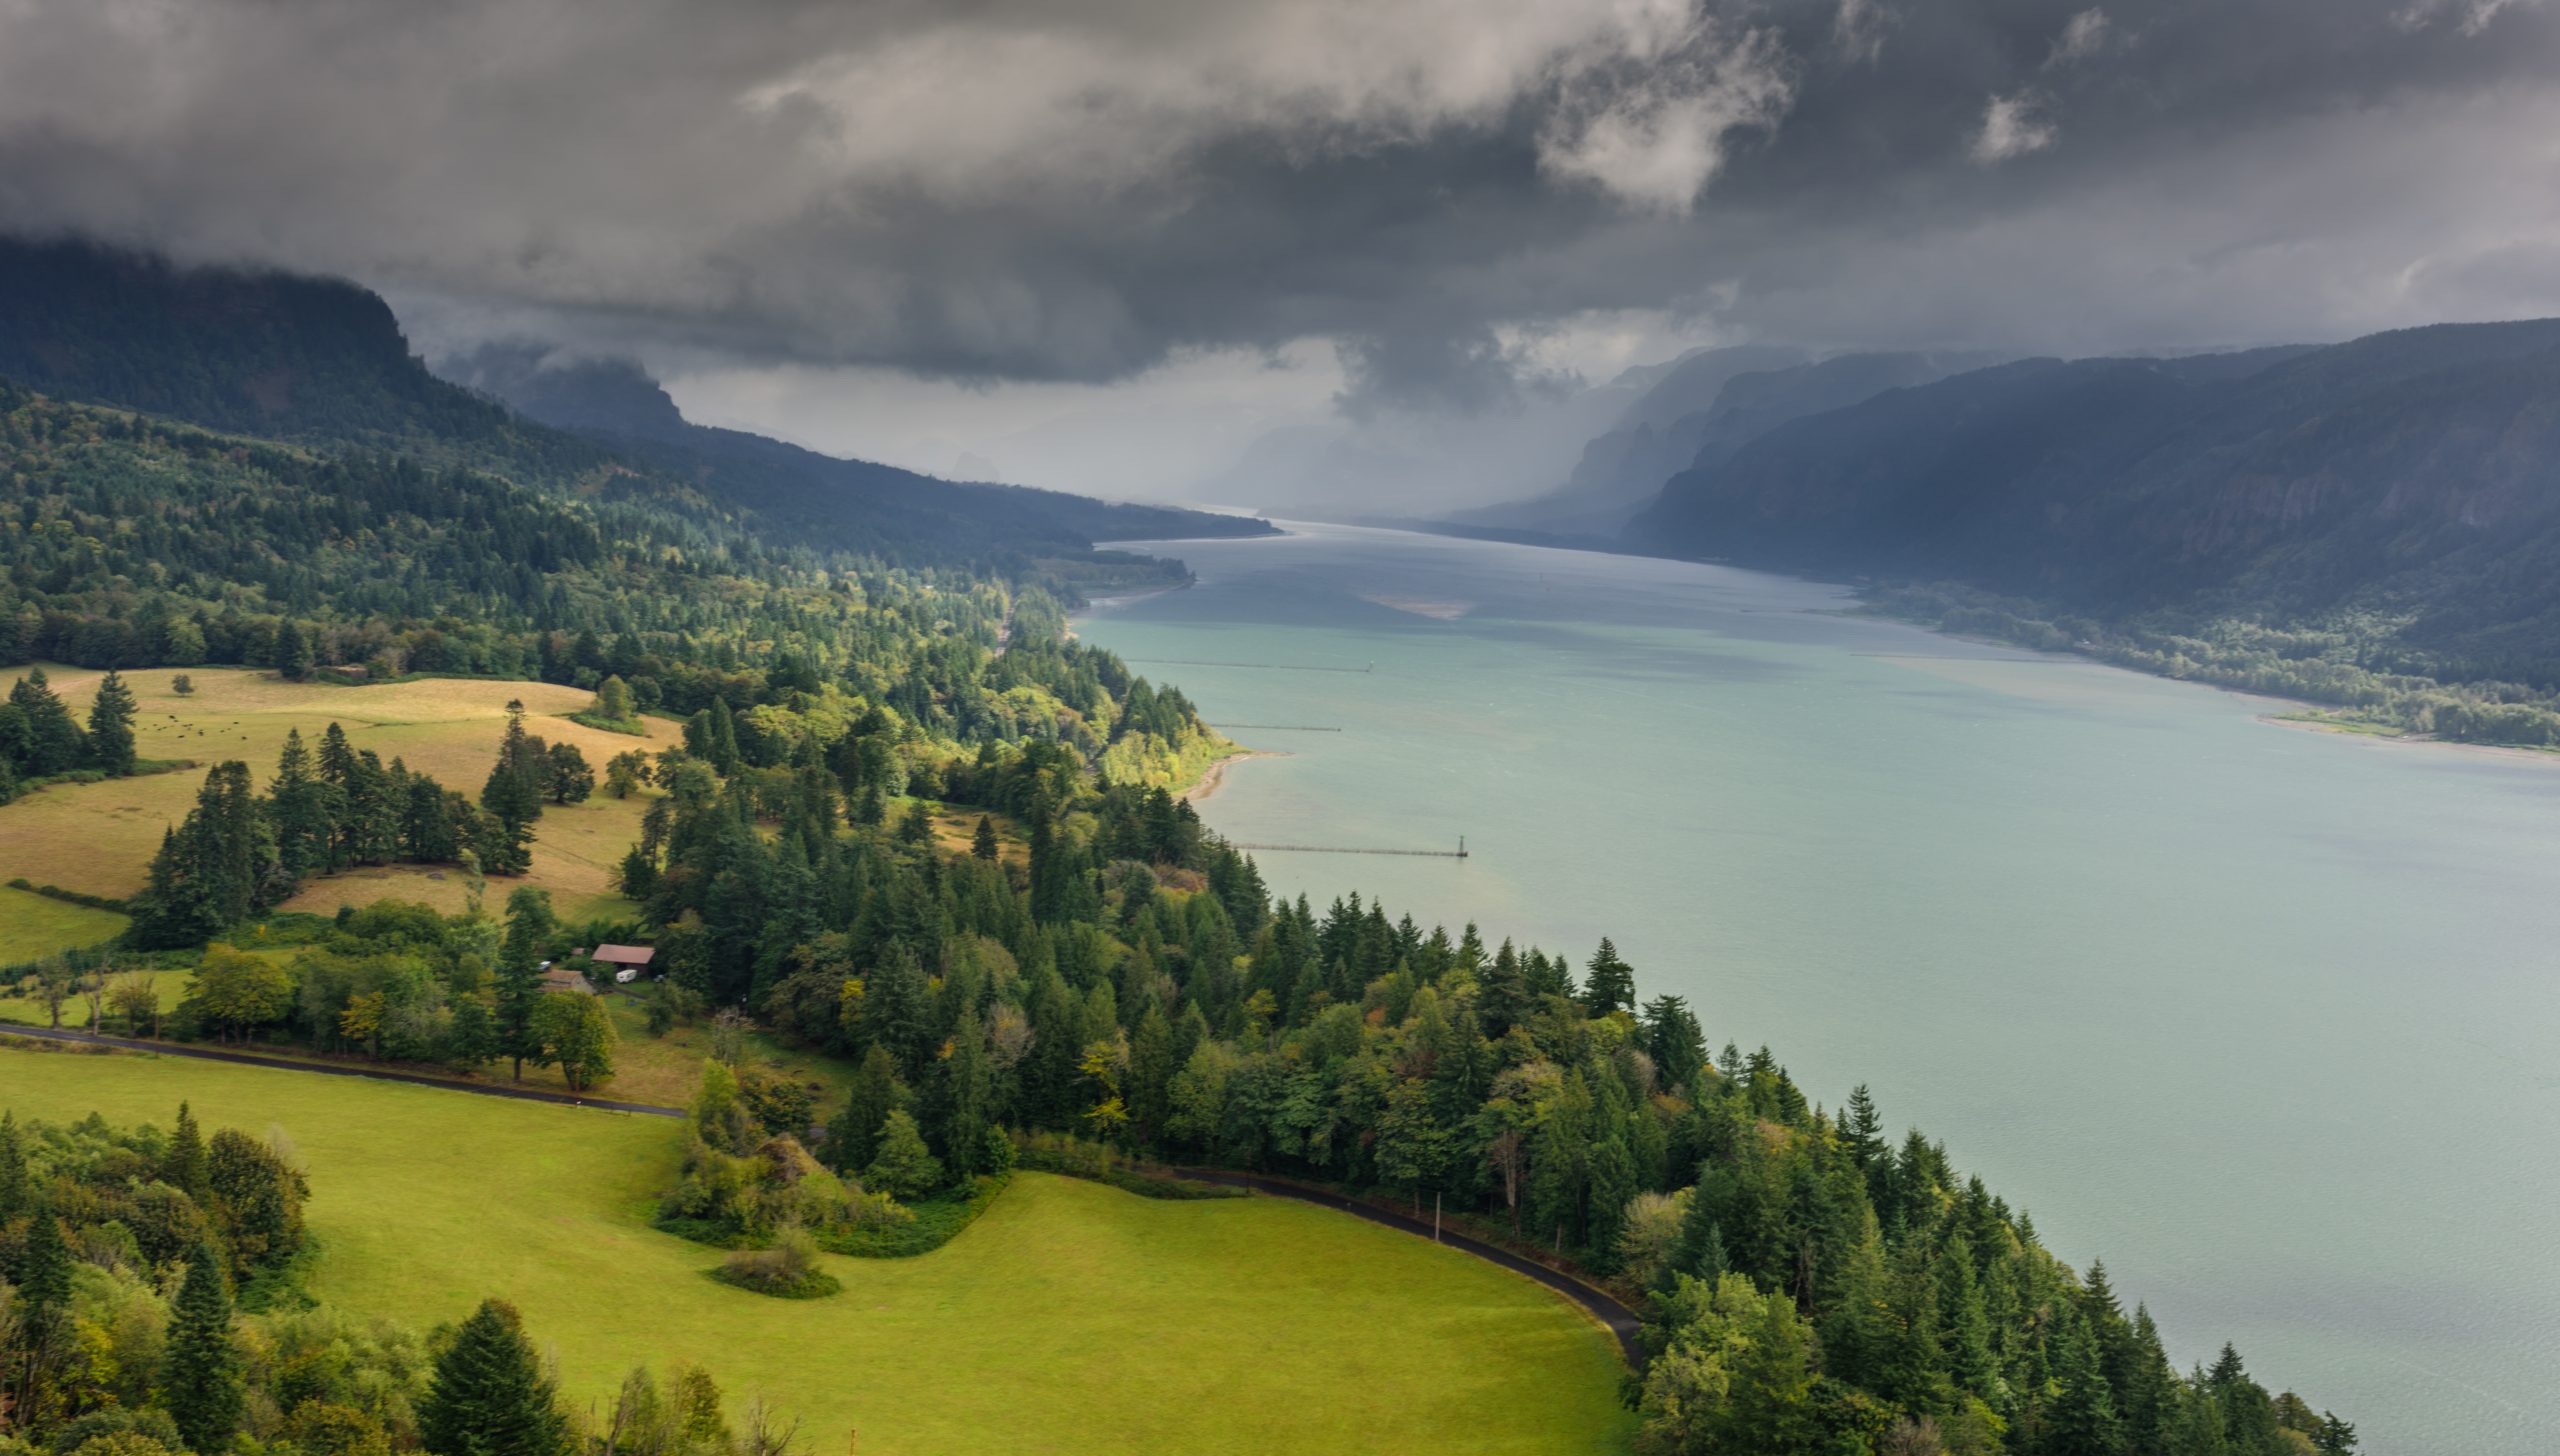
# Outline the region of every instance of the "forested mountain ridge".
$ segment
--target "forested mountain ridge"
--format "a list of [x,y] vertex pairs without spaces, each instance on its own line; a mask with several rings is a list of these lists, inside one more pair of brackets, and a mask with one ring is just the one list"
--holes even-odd
[[749,507],[785,529],[842,533],[849,515],[876,541],[959,539],[986,532],[985,522],[1003,522],[1006,542],[1028,551],[1080,552],[1094,541],[1268,534],[1270,526],[1253,518],[1093,499],[1056,491],[1000,484],[947,481],[868,461],[835,457],[751,433],[687,422],[661,385],[627,360],[546,361],[547,349],[493,345],[442,365],[447,375],[503,401],[532,420],[589,437],[651,470],[691,482],[715,498]]
[[432,374],[410,350],[387,303],[354,283],[267,271],[191,268],[78,241],[31,242],[0,237],[0,376],[59,399],[114,405],[217,429],[314,446],[398,451],[431,466],[458,464],[550,489],[655,497],[671,511],[725,518],[789,542],[837,550],[897,553],[907,561],[978,562],[1017,572],[1033,559],[1081,557],[1096,539],[1251,534],[1269,527],[1231,516],[1119,505],[1042,490],[956,485],[870,462],[840,461],[737,432],[696,431],[674,415],[668,429],[611,440],[546,423]]
[[2520,703],[2560,686],[2560,320],[2414,328],[2327,347],[2168,359],[2027,360],[1903,390],[1775,427],[1730,455],[1676,476],[1624,539],[1640,549],[1907,582],[1945,582],[2014,598],[2000,613],[2053,623],[2061,645],[2119,632],[2144,651],[2205,661],[2218,634],[2304,633],[2269,653],[2371,676],[2340,700],[2370,706],[2420,689],[2383,679],[2478,683],[2495,703]]

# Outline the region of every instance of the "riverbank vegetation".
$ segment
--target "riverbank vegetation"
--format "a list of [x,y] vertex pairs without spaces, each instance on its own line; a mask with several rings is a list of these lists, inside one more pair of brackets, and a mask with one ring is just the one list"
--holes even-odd
[[[2249,1378],[2237,1355],[2179,1374],[2148,1314],[2119,1302],[2101,1265],[2078,1272],[2043,1247],[2031,1224],[1916,1131],[1893,1141],[1863,1089],[1826,1111],[1766,1051],[1713,1054],[1697,1013],[1675,996],[1641,997],[1635,971],[1604,941],[1585,961],[1416,924],[1353,896],[1324,909],[1269,897],[1255,868],[1163,789],[1106,782],[1067,744],[1047,740],[891,748],[885,713],[773,717],[799,744],[781,775],[729,756],[739,717],[713,712],[672,752],[622,881],[676,997],[750,1009],[773,1034],[856,1069],[839,1102],[821,1108],[789,1080],[707,1068],[681,1160],[661,1186],[661,1226],[719,1245],[904,1255],[935,1247],[1001,1201],[1020,1133],[1067,1135],[1134,1157],[1266,1171],[1443,1204],[1624,1293],[1649,1312],[1642,1445],[1660,1451],[2170,1452],[2268,1456],[2353,1449],[2351,1428]],[[559,1061],[543,1007],[593,1000],[532,990],[536,967],[582,941],[527,890],[495,916],[351,915],[336,949],[251,971],[265,1025],[344,1042],[356,1007],[380,995],[378,1031],[446,1059]],[[926,813],[872,814],[892,772],[1020,824],[1029,851],[1020,863],[943,848]],[[202,968],[180,1019],[245,1033],[259,1021]],[[392,919],[413,919],[423,958],[379,955]]]
[[2335,708],[2342,723],[2458,742],[2560,748],[2560,694],[2518,683],[2438,680],[2394,641],[2395,624],[2348,613],[2314,626],[2273,627],[2245,618],[2147,618],[2111,625],[2036,603],[1948,583],[1878,587],[1866,595],[1872,610],[1957,634],[1987,637],[2045,651],[2070,652],[2138,671]]

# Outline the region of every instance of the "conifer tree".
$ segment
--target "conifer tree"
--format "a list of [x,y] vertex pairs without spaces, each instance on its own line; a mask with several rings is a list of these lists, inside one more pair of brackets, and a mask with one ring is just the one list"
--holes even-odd
[[920,800],[912,803],[896,829],[896,839],[903,845],[918,847],[929,845],[932,840],[932,818],[928,806]]
[[2045,1450],[2077,1456],[2110,1456],[2124,1449],[2124,1430],[2100,1363],[2098,1349],[2087,1318],[2072,1319],[2060,1342],[2053,1372],[2062,1387],[2046,1411]]
[[31,1198],[29,1229],[18,1260],[16,1292],[20,1319],[31,1327],[49,1331],[67,1305],[71,1294],[72,1260],[50,1201],[40,1194]]
[[1663,1091],[1685,1096],[1707,1059],[1702,1029],[1682,996],[1664,993],[1645,1004],[1641,1045],[1655,1063],[1657,1087]]
[[533,1027],[534,1012],[543,994],[541,961],[558,928],[546,891],[523,885],[511,893],[506,908],[506,931],[494,980],[494,1002],[504,1054],[511,1058],[513,1078],[520,1081],[523,1061],[540,1053]]
[[821,1149],[822,1159],[839,1170],[858,1174],[876,1156],[881,1128],[889,1112],[900,1106],[906,1096],[894,1060],[885,1047],[875,1042],[864,1056],[851,1085],[844,1109],[829,1123]]
[[990,1074],[980,1022],[974,1009],[964,1008],[950,1038],[951,1053],[941,1061],[944,1089],[942,1101],[946,1111],[942,1138],[951,1172],[962,1181],[986,1169],[989,1132]]
[[1000,851],[998,838],[990,816],[981,815],[973,832],[972,855],[979,860],[992,862],[998,859]]
[[11,1112],[0,1110],[0,1225],[7,1225],[26,1210],[32,1198],[32,1187],[22,1139]]
[[298,879],[317,870],[329,862],[331,831],[327,786],[314,777],[311,756],[297,729],[289,729],[269,792],[279,861],[286,873]]
[[130,776],[134,771],[137,761],[134,717],[136,705],[132,692],[117,671],[109,670],[101,681],[90,711],[87,744],[91,765],[112,776]]
[[1524,966],[1512,942],[1507,938],[1496,953],[1490,966],[1480,979],[1480,1012],[1488,1038],[1498,1041],[1527,1015],[1529,995]]
[[166,828],[159,848],[147,870],[145,886],[129,903],[136,922],[129,933],[134,947],[144,950],[173,949],[199,945],[223,927],[204,884],[189,873],[193,825],[190,821],[190,838],[183,842],[176,828]]
[[209,1163],[204,1138],[187,1102],[181,1102],[171,1140],[158,1169],[159,1179],[200,1201],[209,1188]]
[[724,778],[736,774],[742,765],[734,715],[725,699],[715,698],[710,709],[708,755],[713,766]]
[[232,1334],[233,1307],[220,1256],[210,1243],[199,1243],[189,1260],[185,1279],[171,1307],[162,1372],[162,1399],[188,1448],[203,1454],[226,1450],[241,1425],[245,1401],[241,1356]]
[[1635,1004],[1636,994],[1633,969],[1617,953],[1611,940],[1603,936],[1588,965],[1588,974],[1583,991],[1583,1000],[1588,1013],[1595,1018],[1620,1010],[1632,1010]]
[[278,626],[274,640],[271,666],[286,680],[298,682],[307,680],[315,669],[315,656],[307,638],[298,624],[288,619]]
[[79,766],[86,752],[81,730],[68,709],[51,689],[42,667],[33,667],[11,687],[7,703],[19,711],[24,760],[19,766],[27,776],[38,777],[67,773]]
[[460,1327],[452,1343],[437,1360],[429,1391],[417,1409],[420,1444],[433,1456],[566,1456],[570,1446],[567,1424],[513,1305],[495,1299],[486,1301]]

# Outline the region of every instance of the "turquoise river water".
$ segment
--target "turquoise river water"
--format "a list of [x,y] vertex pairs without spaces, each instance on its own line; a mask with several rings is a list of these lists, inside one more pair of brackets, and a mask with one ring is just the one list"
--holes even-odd
[[2560,762],[2286,729],[2259,720],[2279,704],[1846,616],[1842,589],[1729,569],[1330,526],[1295,526],[1285,539],[1165,544],[1199,575],[1193,589],[1099,606],[1077,630],[1189,693],[1211,722],[1341,728],[1338,734],[1234,727],[1230,737],[1290,756],[1240,763],[1200,811],[1239,842],[1470,849],[1467,859],[1268,852],[1258,857],[1273,888],[1317,900],[1357,888],[1415,916],[1586,954],[1604,932],[1637,967],[1643,988],[1688,995],[1716,1043],[1769,1044],[1814,1097],[1835,1105],[1864,1080],[1897,1130],[1916,1123],[2034,1219],[2047,1244],[2079,1265],[2103,1255],[2119,1293],[2148,1303],[2182,1367],[2235,1341],[2259,1379],[2340,1411],[2381,1455],[2560,1451]]

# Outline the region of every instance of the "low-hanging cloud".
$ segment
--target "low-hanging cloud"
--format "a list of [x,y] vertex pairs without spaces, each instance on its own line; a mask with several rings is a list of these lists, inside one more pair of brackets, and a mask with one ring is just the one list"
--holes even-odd
[[[1269,351],[1310,340],[1341,350],[1350,408],[1497,409],[1545,381],[1510,339],[1555,321],[1639,308],[1812,343],[1913,343],[1913,300],[1997,299],[1965,318],[1930,310],[1931,341],[2029,347],[2106,326],[2124,347],[2196,338],[2327,336],[2376,316],[2417,321],[2408,276],[2517,280],[2512,310],[2560,308],[2524,271],[2462,264],[2554,230],[2540,124],[2560,78],[2560,25],[2524,0],[2110,0],[2103,12],[2033,0],[1341,0],[1038,0],[692,3],[688,0],[194,0],[179,6],[0,0],[0,217],[25,230],[81,230],[182,255],[347,273],[389,292],[442,343],[502,332],[735,365],[854,365],[966,380],[1115,381],[1201,350]],[[2152,197],[2147,220],[2025,269],[1949,239],[2028,236],[2030,220],[2107,212],[2172,168],[2191,185]],[[2239,168],[2321,179],[2330,190],[2280,206]],[[2416,188],[2438,189],[2422,217],[2403,204]],[[2256,267],[2285,250],[2317,266]]]
[[2116,41],[2115,29],[2103,9],[2093,7],[2073,14],[2055,41],[2045,64],[2049,68],[2088,60],[2108,50]]
[[1970,147],[1971,156],[1978,164],[1993,165],[2052,147],[2058,136],[2058,127],[2047,117],[2050,99],[2035,91],[2023,91],[2005,96],[1994,96],[1987,102]]
[[1668,54],[1616,58],[1569,78],[1538,143],[1541,168],[1550,175],[1589,182],[1630,207],[1676,216],[1691,210],[1724,165],[1728,136],[1739,130],[1770,131],[1779,125],[1795,92],[1789,58],[1776,31],[1758,28],[1732,33],[1702,17]]

